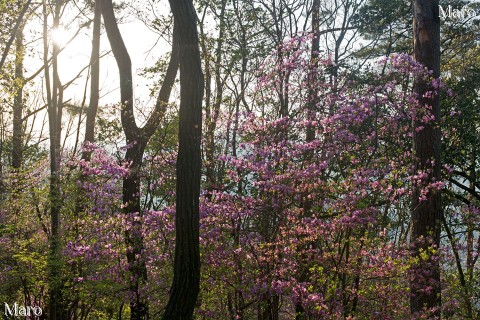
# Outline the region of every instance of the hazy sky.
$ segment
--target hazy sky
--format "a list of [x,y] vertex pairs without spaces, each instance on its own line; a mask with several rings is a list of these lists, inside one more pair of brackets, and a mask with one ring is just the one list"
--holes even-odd
[[[126,8],[122,14],[125,18],[123,22],[119,27],[132,61],[132,68],[134,80],[134,98],[140,100],[137,105],[144,109],[153,106],[155,99],[150,99],[150,92],[148,84],[152,84],[152,80],[147,80],[139,74],[142,68],[153,66],[160,56],[171,50],[170,46],[164,41],[159,41],[159,36],[153,32],[141,21],[133,16],[127,14],[132,8]],[[74,8],[65,10],[61,23],[65,26],[52,36],[63,46],[65,47],[59,56],[59,70],[60,80],[64,84],[76,77],[81,70],[88,66],[91,53],[91,38],[92,28],[83,28],[74,40],[67,44],[65,43],[77,32],[80,21],[73,18],[78,13]],[[120,101],[118,68],[111,53],[101,59],[100,72],[101,97],[100,105],[115,104]],[[41,40],[42,30],[41,22],[37,21],[27,25],[25,32],[28,45],[34,48],[34,54],[25,58],[25,76],[29,76],[42,65],[43,45]],[[79,104],[83,98],[86,82],[87,71],[85,70],[82,76],[77,79],[64,91],[64,101]],[[101,51],[105,53],[111,49],[104,31],[101,38]],[[40,82],[43,77],[43,71],[37,78],[33,89],[40,93]],[[34,126],[40,130],[42,124],[37,120]],[[129,3],[139,6],[141,2],[127,1]],[[45,118],[40,113],[38,119]],[[87,106],[89,92],[87,88]],[[45,102],[35,103],[39,106]]]

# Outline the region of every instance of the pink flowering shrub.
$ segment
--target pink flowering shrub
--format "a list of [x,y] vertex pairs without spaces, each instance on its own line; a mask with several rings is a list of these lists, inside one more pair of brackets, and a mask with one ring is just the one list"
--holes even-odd
[[[256,89],[248,95],[250,113],[220,112],[216,117],[214,140],[223,145],[214,150],[214,155],[223,154],[203,164],[213,172],[205,171],[203,192],[200,200],[202,288],[196,313],[198,319],[285,319],[294,319],[298,313],[308,319],[428,319],[432,310],[411,316],[409,306],[409,284],[432,275],[428,265],[414,275],[411,266],[420,265],[431,256],[441,260],[443,312],[446,318],[461,319],[458,308],[478,305],[478,288],[474,284],[477,274],[479,209],[474,203],[448,207],[451,235],[446,234],[442,249],[434,248],[416,259],[410,257],[409,235],[411,186],[423,182],[429,172],[414,172],[412,164],[412,140],[414,132],[424,130],[422,125],[433,120],[428,107],[419,106],[411,87],[412,75],[431,76],[408,55],[395,55],[379,62],[378,70],[366,81],[356,82],[343,75],[334,76],[335,66],[327,56],[311,61],[308,35],[288,40],[258,70]],[[148,300],[151,319],[159,317],[167,301],[171,282],[174,246],[176,139],[169,136],[169,145],[149,145],[141,169],[141,212],[124,213],[125,204],[122,199],[122,181],[129,173],[129,164],[121,163],[108,151],[92,144],[83,147],[93,153],[90,161],[74,160],[62,165],[62,234],[64,291],[70,319],[77,310],[92,310],[91,318],[109,319],[119,315],[128,319],[128,285],[132,281],[126,257],[125,231],[130,231],[134,222],[142,222],[143,250],[138,258],[144,261],[147,269],[147,283],[139,290]],[[14,190],[0,206],[0,292],[12,293],[12,298],[42,306],[48,304],[46,259],[48,255],[49,226],[48,207],[48,163],[45,159],[25,172],[13,174],[5,181]],[[421,201],[431,192],[446,188],[443,180],[426,185],[420,194]],[[446,176],[458,174],[454,168],[446,167]],[[458,265],[467,271],[463,285]],[[437,282],[421,289],[430,292]],[[435,87],[442,87],[443,83],[433,79]],[[222,179],[215,180],[208,176],[211,172]],[[237,125],[233,142],[229,135]],[[414,127],[414,120],[420,120],[420,126]]]
[[[203,303],[199,314],[208,314],[210,318],[223,319],[225,314],[242,319],[257,314],[278,313],[293,316],[299,311],[313,319],[405,319],[409,317],[409,248],[405,245],[404,216],[409,214],[410,187],[413,181],[421,181],[426,175],[422,172],[412,172],[411,144],[413,133],[413,120],[421,114],[424,123],[432,120],[428,108],[419,109],[416,98],[409,88],[409,78],[412,73],[429,75],[407,55],[395,55],[386,61],[387,72],[368,85],[347,81],[328,81],[332,64],[329,59],[319,59],[313,79],[305,37],[290,41],[282,46],[283,54],[273,56],[260,73],[253,112],[241,114],[241,141],[236,157],[226,155],[220,158],[228,164],[227,179],[223,191],[211,194],[202,204],[202,242],[205,266]],[[288,116],[279,117],[278,106],[271,105],[284,88],[288,88]],[[278,72],[288,72],[290,81],[285,86]],[[305,137],[307,130],[314,130],[315,138],[307,142]],[[431,188],[442,189],[443,183],[437,182],[425,189],[424,194]],[[313,80],[315,96],[310,97]],[[313,100],[314,108],[306,108]],[[226,294],[227,303],[220,302]],[[285,58],[279,63],[278,56]]]
[[[98,297],[106,298],[115,310],[124,304],[128,305],[128,297],[125,289],[131,280],[126,255],[125,232],[131,229],[133,221],[141,221],[143,228],[144,249],[141,258],[145,260],[149,282],[141,290],[150,300],[152,310],[160,308],[165,304],[170,282],[174,238],[173,225],[174,209],[165,205],[144,210],[141,215],[135,212],[126,216],[122,210],[122,180],[128,173],[128,164],[121,164],[104,150],[91,145],[87,146],[92,152],[91,161],[75,161],[69,164],[78,168],[79,174],[75,189],[80,196],[72,204],[71,218],[64,248],[64,255],[72,282],[69,288],[71,296],[78,296],[81,302],[96,304],[106,302]],[[147,185],[146,196],[151,197],[168,178],[166,171],[158,176],[148,175],[151,180]],[[167,168],[166,164],[172,164],[171,159],[152,158],[146,160],[151,167],[145,166],[146,173],[153,168],[160,172],[157,166]],[[101,310],[105,307],[96,306]],[[115,296],[115,301],[110,300]],[[160,201],[157,195],[156,201]]]

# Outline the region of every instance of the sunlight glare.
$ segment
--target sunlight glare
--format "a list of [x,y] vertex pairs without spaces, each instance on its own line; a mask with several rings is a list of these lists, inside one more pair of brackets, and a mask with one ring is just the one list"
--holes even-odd
[[53,29],[51,33],[51,37],[55,45],[59,46],[60,47],[64,47],[69,41],[71,37],[68,32],[64,27],[60,26],[57,28]]

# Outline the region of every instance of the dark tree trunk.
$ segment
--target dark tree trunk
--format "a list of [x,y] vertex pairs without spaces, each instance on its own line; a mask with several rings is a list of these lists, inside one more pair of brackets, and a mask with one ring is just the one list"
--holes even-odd
[[[419,201],[421,189],[433,182],[441,180],[440,164],[441,140],[441,134],[439,125],[440,113],[440,104],[438,92],[432,97],[423,95],[429,91],[438,91],[432,85],[431,81],[419,76],[415,78],[414,91],[419,97],[420,106],[429,105],[436,121],[424,123],[420,120],[415,120],[415,128],[423,125],[424,129],[414,133],[415,172],[422,172],[429,171],[428,176],[423,182],[413,186],[412,205],[412,257],[418,257],[421,250],[429,253],[429,258],[413,266],[412,271],[410,305],[412,313],[421,312],[424,308],[436,310],[432,316],[440,317],[441,296],[439,263],[434,254],[430,253],[431,248],[438,248],[440,243],[441,217],[442,212],[440,191],[430,190],[425,201]],[[414,34],[414,59],[433,71],[433,77],[437,79],[440,75],[440,34],[439,1],[415,0],[413,4],[414,8],[413,30]],[[433,286],[431,293],[421,290]]]
[[126,137],[127,143],[132,143],[139,135],[139,129],[136,124],[134,116],[133,101],[132,63],[131,65],[131,60],[118,27],[114,13],[112,0],[104,0],[102,3],[102,14],[104,21],[106,33],[119,70],[120,82],[121,121]]
[[[92,37],[92,48],[90,60],[90,67],[91,71],[90,96],[89,106],[87,110],[84,143],[84,147],[88,143],[93,143],[95,139],[95,122],[98,109],[99,99],[99,95],[100,51],[100,44],[102,8],[102,0],[96,0],[94,8],[93,28]],[[82,173],[80,176],[80,186],[78,192],[76,201],[75,218],[78,218],[78,213],[85,211],[86,195],[83,186],[83,182],[87,179],[86,175]],[[90,161],[92,151],[88,148],[84,148],[81,155],[82,160]],[[78,131],[80,128],[82,114],[80,114],[79,116]],[[75,144],[74,150],[77,150],[77,142]],[[77,134],[77,140],[78,142],[78,138],[79,131]]]
[[[102,0],[96,0],[94,7],[93,27],[92,36],[92,47],[90,61],[90,72],[91,76],[90,85],[90,96],[88,108],[86,112],[86,120],[84,141],[81,159],[86,161],[90,161],[92,152],[90,148],[86,148],[86,143],[93,143],[95,139],[95,123],[98,109],[100,84],[99,86],[100,60],[100,40],[101,32]],[[88,176],[82,172],[79,178],[79,187],[76,196],[76,200],[74,216],[74,222],[75,238],[79,237],[78,221],[81,214],[85,212],[88,199],[86,192],[83,186]],[[82,273],[82,264],[73,263],[71,266],[73,274],[80,276]],[[77,150],[78,137],[80,132],[80,128],[82,119],[82,111],[79,116],[78,129],[74,150]],[[71,308],[74,314],[77,312],[78,306]]]
[[260,320],[279,320],[279,312],[280,300],[278,295],[275,295],[270,297],[266,296],[262,297],[261,301],[260,301],[258,310],[257,319]]
[[23,111],[23,89],[24,85],[23,64],[24,57],[23,30],[23,25],[19,27],[16,38],[15,70],[16,85],[15,90],[13,110],[13,123],[12,146],[12,167],[16,170],[21,168],[23,153],[23,123],[22,119]]
[[[120,78],[121,110],[121,121],[128,145],[134,144],[139,134],[139,130],[135,122],[133,106],[133,86],[132,79],[131,60],[124,43],[117,24],[113,8],[113,4],[111,0],[105,0],[102,6],[102,12],[108,39],[118,66]],[[145,262],[139,259],[134,253],[143,247],[143,243],[139,243],[143,238],[131,236],[139,233],[135,231],[142,228],[138,221],[131,224],[131,231],[125,231],[125,240],[127,247],[127,260],[129,264],[129,271],[132,279],[129,279],[129,288],[131,319],[136,320],[148,319],[148,312],[147,303],[144,298],[140,295],[139,290],[140,282],[146,280]],[[136,180],[138,175],[135,168],[130,167],[131,172],[128,177],[124,178],[123,185],[123,201],[127,204],[124,209],[124,213],[128,216],[134,213],[140,214],[140,210],[130,211],[138,207],[140,187],[140,181]],[[132,160],[132,156],[138,156],[139,152],[144,150],[138,150],[139,145],[138,143],[127,150],[125,158],[127,161]],[[142,162],[136,159],[132,161],[132,166]],[[132,217],[131,221],[135,221]]]
[[124,211],[128,218],[127,220],[131,229],[126,229],[125,234],[125,240],[127,247],[126,255],[131,279],[129,279],[129,289],[131,296],[130,300],[131,318],[133,320],[148,319],[148,303],[145,297],[141,296],[140,291],[142,284],[146,283],[147,279],[147,271],[142,252],[144,247],[143,243],[142,226],[141,221],[136,217],[141,217],[142,213],[140,203],[140,170],[142,163],[144,150],[146,145],[146,141],[139,141],[127,149],[125,159],[131,162],[129,175],[123,181],[123,203],[126,204]]
[[125,242],[127,246],[127,258],[131,278],[129,284],[131,320],[144,320],[149,318],[147,297],[141,295],[141,287],[147,280],[147,271],[145,262],[141,255],[143,249],[142,222],[134,217],[142,218],[142,212],[140,204],[140,186],[141,182],[140,173],[145,147],[158,126],[166,110],[172,87],[176,77],[179,62],[178,51],[176,40],[177,28],[174,26],[172,53],[165,77],[159,92],[154,110],[148,119],[144,127],[140,128],[136,125],[133,106],[133,90],[131,60],[118,27],[114,13],[112,0],[102,0],[102,14],[108,39],[118,66],[120,77],[121,105],[121,120],[128,147],[125,157],[125,162],[130,163],[129,174],[123,181],[123,200],[126,205],[124,209],[125,215],[130,218],[130,230],[125,230]]
[[174,262],[174,276],[169,299],[163,318],[165,320],[188,320],[193,319],[193,314],[199,292],[200,282],[199,224],[199,197],[200,191],[201,157],[200,149],[202,126],[202,103],[204,82],[201,64],[196,25],[196,15],[192,0],[169,0],[173,14],[175,26],[178,30],[178,41],[180,56],[180,96],[179,127],[179,144],[176,168],[176,216],[175,220],[176,232],[176,240]]
[[[90,97],[89,106],[87,112],[85,132],[85,142],[94,143],[95,126],[95,122],[98,109],[99,97],[99,86],[100,56],[100,43],[101,21],[102,0],[96,0],[94,10],[93,36],[92,43],[92,49],[90,62],[91,72]],[[82,154],[82,159],[86,160],[90,160],[91,152],[86,151],[84,150]]]

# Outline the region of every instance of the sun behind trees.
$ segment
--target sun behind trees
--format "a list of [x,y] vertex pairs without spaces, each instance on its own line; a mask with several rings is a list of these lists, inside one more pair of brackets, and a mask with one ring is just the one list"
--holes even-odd
[[[104,320],[111,319],[219,319],[270,320],[345,319],[477,319],[480,315],[479,259],[480,189],[478,86],[480,71],[478,41],[479,27],[476,18],[440,17],[438,2],[397,0],[388,2],[380,0],[312,1],[297,0],[211,1],[45,1],[11,0],[0,3],[0,49],[3,54],[0,77],[0,302],[5,302],[5,318],[35,311],[32,319]],[[150,40],[138,31],[138,24],[159,38],[154,46],[140,68],[135,52]],[[70,39],[87,36],[92,43],[82,51]],[[458,8],[480,9],[476,4],[458,0]],[[68,60],[74,50],[83,53]]]

